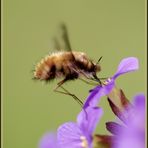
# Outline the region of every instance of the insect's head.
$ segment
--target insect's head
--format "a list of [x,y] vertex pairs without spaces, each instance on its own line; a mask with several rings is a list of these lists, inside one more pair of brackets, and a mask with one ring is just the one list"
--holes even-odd
[[96,72],[97,72],[101,71],[101,67],[100,64],[96,64],[98,63],[94,64],[95,73]]
[[102,57],[102,55],[97,62],[97,63],[94,64],[95,68],[96,73],[97,72],[101,71],[100,60],[101,62]]

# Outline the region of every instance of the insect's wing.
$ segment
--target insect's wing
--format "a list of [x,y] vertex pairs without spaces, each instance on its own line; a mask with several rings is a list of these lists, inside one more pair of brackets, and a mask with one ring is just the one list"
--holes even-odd
[[72,61],[75,61],[75,58],[72,52],[72,50],[69,39],[68,34],[67,28],[65,24],[63,22],[61,25],[60,23],[58,30],[59,28],[58,33],[58,37],[56,38],[55,36],[54,41],[54,42],[56,49],[56,50],[60,51],[61,50],[68,51],[72,57]]
[[56,50],[60,51],[62,49],[58,40],[57,37],[53,37],[55,38],[52,38],[52,45],[54,50]]
[[56,37],[55,35],[53,39],[52,37],[52,42],[53,48],[56,50],[60,50],[58,51],[63,50],[68,51],[72,51],[69,39],[68,34],[67,28],[65,24],[60,24],[58,27]]
[[64,50],[71,51],[72,50],[71,47],[69,39],[68,34],[67,28],[65,24],[60,24],[59,30],[59,34],[63,43],[64,48],[63,46]]
[[57,31],[58,31],[56,36],[53,38],[52,39],[52,47],[54,50],[59,52],[60,51],[65,51],[69,52],[69,56],[71,56],[71,58],[70,58],[73,64],[75,64],[73,63],[77,60],[75,60],[75,56],[73,54],[69,39],[68,34],[67,28],[65,24],[63,23],[62,22],[59,26]]
[[57,31],[56,35],[52,38],[51,43],[52,50],[53,49],[59,51],[63,50],[66,51],[71,51],[71,47],[69,39],[68,34],[67,28],[65,24],[60,24],[57,29]]

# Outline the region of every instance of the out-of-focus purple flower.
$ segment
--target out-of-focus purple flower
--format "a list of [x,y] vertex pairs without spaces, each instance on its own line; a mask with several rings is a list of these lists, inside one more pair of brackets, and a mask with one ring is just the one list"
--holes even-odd
[[70,148],[68,147],[75,148],[92,148],[92,135],[96,127],[96,126],[100,119],[103,113],[102,109],[97,107],[89,107],[80,112],[77,117],[77,122],[68,122],[60,126],[57,131],[57,135],[53,133],[48,133],[43,136],[39,143],[39,148]]
[[37,147],[42,148],[60,148],[58,146],[56,134],[54,133],[46,133],[42,138],[39,143],[39,146]]
[[133,105],[132,106],[130,105],[127,110],[125,109],[126,110],[122,113],[124,117],[124,113],[126,117],[126,118],[123,119],[127,121],[124,121],[125,124],[122,125],[115,122],[110,122],[106,123],[107,128],[111,133],[115,135],[115,137],[113,140],[113,148],[144,148],[145,146],[145,96],[142,94],[140,94],[136,96],[133,101]]
[[98,104],[101,97],[109,94],[114,87],[115,85],[115,81],[117,77],[125,73],[127,73],[133,71],[138,70],[139,65],[138,63],[138,59],[134,57],[130,57],[123,59],[120,63],[116,72],[113,76],[106,81],[105,81],[103,85],[99,85],[95,87],[95,88],[91,90],[90,94],[86,100],[85,105],[84,103],[84,108],[87,108],[89,106],[97,106],[97,104]]
[[60,148],[92,148],[92,135],[95,129],[97,124],[101,117],[103,112],[101,108],[96,107],[92,108],[93,107],[87,107],[86,109],[81,111],[78,115],[77,118],[77,122],[68,122],[62,125],[58,128],[57,137]]

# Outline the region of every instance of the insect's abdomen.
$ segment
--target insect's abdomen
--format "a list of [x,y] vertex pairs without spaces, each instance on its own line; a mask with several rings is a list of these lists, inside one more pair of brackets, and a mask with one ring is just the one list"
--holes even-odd
[[72,71],[72,60],[73,62],[72,58],[73,58],[71,54],[72,53],[66,52],[61,52],[59,53],[59,52],[48,56],[41,60],[41,62],[37,64],[36,69],[35,67],[34,77],[37,79],[43,80],[47,80],[54,79],[56,77],[68,76],[72,73],[71,69]]
[[[41,60],[42,61],[38,63],[35,69],[34,76],[36,79],[45,80],[46,80],[50,77],[52,76],[53,78],[55,75],[55,71],[54,73],[55,69],[55,66],[53,61],[53,57],[48,56],[46,57],[45,58]],[[54,72],[50,73],[51,69],[53,71]]]

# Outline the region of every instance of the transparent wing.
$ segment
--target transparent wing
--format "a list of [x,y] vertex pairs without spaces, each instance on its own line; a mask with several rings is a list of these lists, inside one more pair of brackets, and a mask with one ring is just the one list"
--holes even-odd
[[68,33],[66,25],[63,23],[61,23],[58,27],[56,36],[52,38],[52,41],[53,49],[60,51],[60,50],[71,51],[72,51],[68,35]]
[[68,33],[66,25],[63,23],[61,24],[60,25],[59,30],[60,28],[59,32],[60,30],[61,39],[63,42],[64,50],[71,51],[72,50],[71,47],[68,35]]
[[55,36],[53,39],[52,37],[52,46],[54,50],[57,50],[59,51],[63,48],[61,48],[58,40]]
[[66,25],[63,23],[61,23],[58,27],[58,31],[57,29],[58,33],[57,31],[57,36],[54,37],[52,41],[53,43],[53,49],[59,51],[68,51],[72,57],[72,60],[74,63],[75,59],[75,58],[73,54],[69,39],[68,35],[68,31]]

